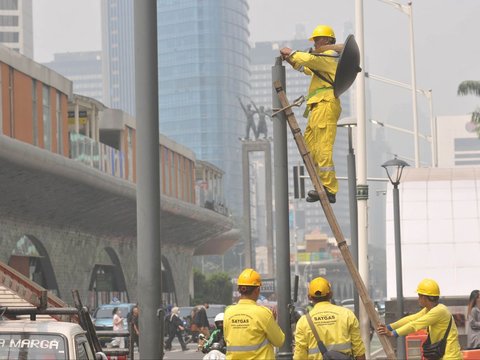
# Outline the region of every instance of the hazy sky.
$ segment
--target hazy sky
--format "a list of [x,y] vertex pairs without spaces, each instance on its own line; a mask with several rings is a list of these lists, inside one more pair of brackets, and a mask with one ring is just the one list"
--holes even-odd
[[[414,0],[413,11],[416,58],[417,88],[433,90],[434,113],[438,115],[454,115],[470,113],[480,102],[480,98],[472,96],[460,97],[456,95],[458,85],[461,81],[469,79],[480,80],[480,49],[478,45],[480,33],[477,20],[480,13],[480,0]],[[100,23],[100,0],[33,0],[35,59],[40,62],[51,61],[55,52],[99,50],[101,46]],[[355,0],[298,0],[294,1],[264,0],[249,0],[251,42],[293,39],[297,25],[304,24],[307,37],[317,24],[326,23],[334,27],[339,43],[346,37],[345,28],[349,33],[354,31]],[[366,61],[365,71],[410,84],[409,17],[381,0],[364,0],[365,57]],[[408,90],[370,80],[371,103],[367,105],[372,117],[398,125],[411,122],[409,111],[411,96]],[[426,116],[428,105],[423,96],[418,96],[419,116]]]

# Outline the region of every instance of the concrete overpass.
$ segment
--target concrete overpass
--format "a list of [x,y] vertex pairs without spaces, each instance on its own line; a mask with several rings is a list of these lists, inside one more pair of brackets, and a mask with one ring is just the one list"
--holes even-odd
[[[8,263],[11,256],[23,251],[19,246],[19,239],[26,235],[36,246],[43,261],[48,257],[51,268],[44,277],[51,278],[47,282],[56,283],[58,295],[70,303],[70,289],[78,289],[85,299],[92,299],[92,273],[100,264],[117,266],[116,274],[122,274],[129,301],[136,301],[136,277],[137,270],[136,247],[136,184],[114,177],[75,161],[0,134],[0,229],[2,244],[0,260]],[[196,252],[204,254],[214,253],[212,244],[221,251],[225,250],[238,239],[239,234],[230,218],[198,206],[162,195],[160,200],[161,208],[160,214],[162,253],[165,267],[170,268],[178,305],[187,305],[193,289],[192,266],[192,257]],[[84,302],[94,304],[93,300]]]

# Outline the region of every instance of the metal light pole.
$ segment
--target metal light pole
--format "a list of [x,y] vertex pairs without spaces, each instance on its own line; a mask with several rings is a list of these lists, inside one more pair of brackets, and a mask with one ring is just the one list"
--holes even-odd
[[418,118],[417,104],[416,91],[416,81],[415,60],[414,37],[413,25],[413,21],[412,2],[408,2],[406,5],[398,3],[394,1],[388,0],[379,0],[390,5],[401,11],[409,16],[409,24],[410,46],[411,77],[412,97],[413,123],[415,136],[414,140],[415,154],[415,167],[418,168],[419,166],[419,161]]
[[[368,245],[368,195],[367,172],[366,122],[365,81],[364,70],[362,70],[358,75],[356,79],[356,106],[357,132],[358,174],[356,192],[358,215],[358,270],[367,290],[369,289]],[[360,52],[360,67],[364,69],[364,51],[363,0],[355,0],[355,36]],[[363,303],[360,306],[359,320],[362,335],[362,339],[365,345],[367,358],[370,358],[370,339],[369,335],[370,327],[370,319]]]
[[[402,269],[401,244],[400,227],[400,216],[399,193],[398,187],[404,166],[409,166],[409,164],[402,160],[395,158],[384,163],[382,167],[386,170],[388,178],[393,186],[393,198],[394,218],[395,240],[395,252],[396,274],[397,309],[397,319],[398,319],[404,316],[404,303],[403,292]],[[406,359],[405,338],[406,337],[400,336],[397,339],[397,359]]]
[[[431,147],[432,167],[437,167],[438,161],[438,153],[436,139],[436,125],[434,116],[433,111],[433,96],[432,89],[426,90],[417,88],[416,92],[424,95],[428,102],[429,109],[429,113],[431,136],[429,140],[431,143]],[[402,82],[395,80],[390,79],[382,76],[369,73],[365,72],[365,76],[373,80],[377,80],[385,83],[401,87],[407,89],[412,90],[412,86]],[[423,134],[418,134],[419,137],[426,138]],[[410,131],[411,134],[415,135],[414,131]]]
[[[275,205],[276,251],[276,269],[278,305],[278,321],[279,325],[285,334],[285,340],[277,355],[277,359],[291,359],[293,355],[292,352],[292,334],[290,322],[291,286],[290,261],[289,222],[288,187],[288,163],[287,140],[287,124],[285,112],[279,112],[273,121],[274,168],[275,188]],[[283,66],[281,57],[277,57],[274,66],[272,66],[272,80],[281,82],[285,90],[286,78],[285,67]],[[275,89],[272,89],[272,109],[280,109],[282,106]]]
[[142,336],[139,343],[141,357],[145,359],[161,359],[163,352],[163,334],[162,330],[163,318],[162,305],[161,247],[162,239],[160,231],[160,174],[158,104],[157,23],[157,10],[155,1],[135,1],[133,5],[134,9],[135,69],[136,112],[137,116],[137,256],[138,280],[137,287],[140,310],[140,322],[142,326]]
[[[354,117],[341,118],[337,123],[337,126],[346,128],[348,132],[348,145],[347,166],[349,197],[349,211],[350,217],[351,243],[350,248],[355,265],[358,269],[358,213],[356,197],[356,166],[355,155],[353,147],[352,132],[352,128],[358,124]],[[359,304],[360,304],[358,292],[354,286],[354,309],[356,317],[359,318]]]

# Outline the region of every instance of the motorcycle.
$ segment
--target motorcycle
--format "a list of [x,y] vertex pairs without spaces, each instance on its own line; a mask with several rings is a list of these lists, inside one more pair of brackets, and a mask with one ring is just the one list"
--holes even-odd
[[210,350],[203,358],[203,360],[224,360],[226,359],[226,355],[221,351],[222,349],[222,345],[221,347],[220,343],[213,343]]

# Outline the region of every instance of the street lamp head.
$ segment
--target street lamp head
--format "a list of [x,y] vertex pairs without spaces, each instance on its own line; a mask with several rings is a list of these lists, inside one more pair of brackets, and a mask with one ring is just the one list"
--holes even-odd
[[387,174],[388,177],[393,186],[397,186],[400,182],[401,176],[402,176],[403,168],[410,165],[408,163],[395,157],[395,158],[386,162],[382,165],[381,166],[386,170]]

